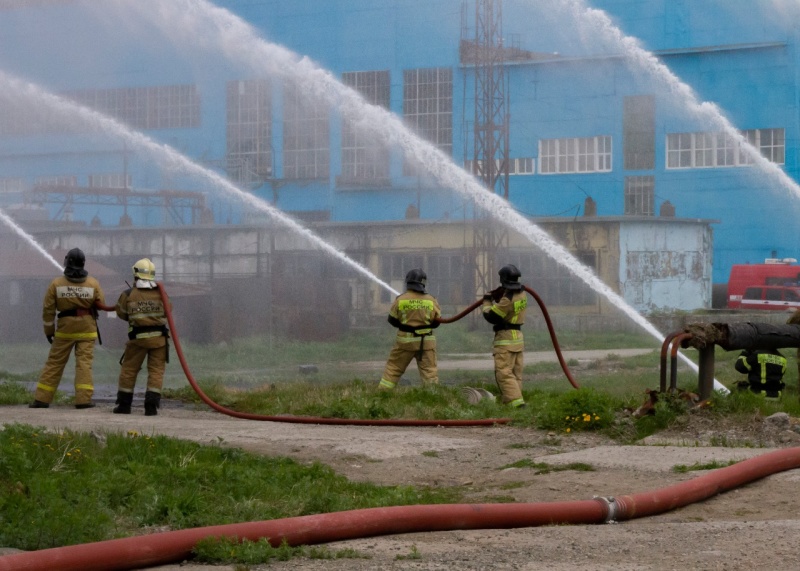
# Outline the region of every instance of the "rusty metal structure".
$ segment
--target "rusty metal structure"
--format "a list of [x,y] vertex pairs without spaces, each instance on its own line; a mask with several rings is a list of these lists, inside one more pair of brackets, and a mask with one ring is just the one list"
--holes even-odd
[[[677,353],[679,348],[694,348],[699,351],[698,368],[698,394],[702,400],[708,399],[713,392],[714,378],[715,347],[718,346],[727,351],[790,348],[800,347],[800,325],[796,324],[777,325],[768,323],[746,322],[733,323],[690,324],[683,330],[667,335],[662,345],[661,356],[660,383],[660,392],[674,392],[677,388]],[[667,353],[671,354],[670,367],[667,366]],[[668,368],[670,378],[669,389],[667,385]]]
[[69,220],[70,213],[74,211],[75,206],[84,205],[107,206],[121,206],[126,215],[128,207],[158,208],[164,213],[164,223],[187,225],[206,223],[209,214],[203,192],[171,190],[146,191],[127,188],[108,188],[38,185],[25,192],[24,199],[26,203],[42,205],[53,204],[59,206],[52,220]]
[[[467,27],[463,24],[460,54],[461,64],[472,66],[474,78],[474,105],[472,170],[474,174],[481,180],[486,189],[508,199],[509,179],[509,95],[502,32],[502,0],[475,0],[475,28],[473,41],[467,39]],[[473,256],[476,267],[476,293],[492,290],[495,270],[502,252],[508,249],[508,233],[504,226],[492,222],[488,216],[476,208]],[[462,10],[462,21],[466,22],[466,10]]]

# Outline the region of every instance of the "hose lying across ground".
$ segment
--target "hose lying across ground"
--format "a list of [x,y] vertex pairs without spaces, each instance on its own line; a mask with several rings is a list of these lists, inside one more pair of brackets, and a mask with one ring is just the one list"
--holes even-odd
[[[168,301],[168,296],[162,282],[158,285],[168,321],[173,344],[186,377],[192,388],[203,402],[216,411],[234,417],[249,420],[309,424],[378,426],[439,426],[446,427],[489,426],[509,423],[511,418],[499,418],[456,420],[435,419],[431,420],[413,419],[349,419],[341,418],[276,415],[261,415],[236,411],[225,407],[212,400],[200,387],[194,378],[186,360]],[[545,318],[552,341],[563,370],[573,387],[578,388],[562,356],[549,315],[543,302],[536,292],[524,285],[525,290],[535,298]],[[480,306],[482,301],[478,300],[460,313],[450,318],[440,318],[440,323],[452,323],[462,318]],[[114,307],[98,304],[98,308],[105,311],[114,311]]]
[[657,490],[616,497],[598,497],[588,500],[514,504],[460,504],[403,506],[365,509],[280,519],[196,528],[8,555],[0,558],[0,571],[110,571],[138,569],[179,562],[191,557],[193,548],[202,538],[217,537],[256,541],[266,537],[275,548],[285,543],[291,546],[318,544],[351,539],[403,533],[484,529],[505,529],[565,524],[599,524],[656,515],[703,500],[778,472],[800,468],[800,448],[789,448],[770,453],[706,473],[693,479]]

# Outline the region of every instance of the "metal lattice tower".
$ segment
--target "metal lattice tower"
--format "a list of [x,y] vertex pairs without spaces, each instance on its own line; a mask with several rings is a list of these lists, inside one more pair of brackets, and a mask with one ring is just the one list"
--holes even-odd
[[[475,31],[474,40],[468,41],[462,31],[461,59],[463,64],[472,65],[474,70],[474,109],[472,170],[488,191],[496,193],[508,200],[509,166],[509,112],[508,83],[502,34],[502,0],[475,0]],[[508,233],[503,226],[476,208],[473,244],[476,273],[476,292],[480,294],[493,288],[494,276],[498,260],[508,250]]]

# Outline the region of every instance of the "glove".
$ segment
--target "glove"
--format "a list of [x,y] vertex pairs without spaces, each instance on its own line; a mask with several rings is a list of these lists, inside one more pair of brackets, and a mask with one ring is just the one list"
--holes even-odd
[[493,301],[492,294],[490,293],[485,293],[482,298],[484,302],[485,301]]
[[47,340],[50,345],[51,343],[52,345],[54,336],[52,335],[46,335]]

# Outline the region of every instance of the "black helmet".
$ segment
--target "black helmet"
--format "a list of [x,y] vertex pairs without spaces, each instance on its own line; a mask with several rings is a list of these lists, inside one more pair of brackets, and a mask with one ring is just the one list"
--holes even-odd
[[64,273],[67,277],[76,278],[82,278],[87,276],[88,272],[84,269],[85,261],[85,256],[83,251],[78,248],[73,248],[66,254],[64,261],[65,268]]
[[498,272],[502,286],[507,289],[512,290],[521,290],[523,286],[519,281],[521,274],[518,268],[513,265],[509,264],[502,267]]
[[405,279],[407,288],[421,293],[425,293],[425,288],[427,280],[427,275],[422,269],[413,269],[408,272]]

